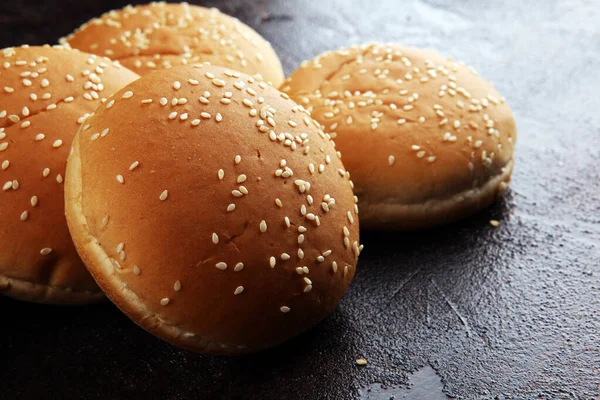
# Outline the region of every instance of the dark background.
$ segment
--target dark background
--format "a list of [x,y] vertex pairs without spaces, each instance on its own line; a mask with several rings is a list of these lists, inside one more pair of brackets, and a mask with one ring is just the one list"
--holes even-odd
[[[25,304],[0,297],[0,399],[115,399],[120,398],[193,399],[336,399],[445,398],[445,394],[462,398],[600,398],[600,5],[598,1],[425,1],[291,0],[192,2],[216,7],[245,21],[272,42],[289,74],[301,61],[326,50],[353,43],[378,40],[432,48],[473,65],[483,76],[493,81],[512,107],[519,127],[516,168],[507,198],[469,220],[441,229],[418,233],[363,233],[365,247],[353,285],[336,311],[315,329],[282,346],[261,354],[235,359],[209,357],[181,351],[145,333],[109,303],[80,309]],[[0,46],[52,43],[88,19],[104,11],[126,5],[126,1],[108,0],[0,1]],[[370,364],[358,368],[353,360],[364,356]],[[489,219],[501,220],[500,228],[491,228]]]

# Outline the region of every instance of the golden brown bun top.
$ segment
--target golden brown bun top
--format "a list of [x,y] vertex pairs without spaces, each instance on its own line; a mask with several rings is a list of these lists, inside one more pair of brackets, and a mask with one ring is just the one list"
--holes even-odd
[[433,51],[404,47],[398,45],[368,44],[325,53],[310,61],[305,62],[282,84],[282,90],[310,111],[313,117],[322,123],[326,132],[330,132],[343,156],[344,164],[352,174],[358,196],[371,204],[422,204],[430,200],[442,200],[480,186],[501,173],[503,168],[512,160],[516,134],[515,122],[508,106],[492,85],[463,64],[444,57]]
[[64,216],[63,182],[67,157],[72,139],[85,116],[101,104],[101,100],[135,79],[137,75],[107,59],[62,47],[25,47],[3,49],[0,53],[0,195],[0,290],[14,297],[37,301],[60,302],[83,302],[86,295],[77,292],[99,292],[97,288],[78,257],[71,241]]
[[[89,119],[90,129],[80,129],[69,164],[67,191],[67,218],[77,247],[93,275],[109,297],[136,322],[157,335],[179,345],[206,352],[229,352],[250,351],[276,344],[307,329],[330,312],[346,290],[354,274],[359,248],[358,217],[350,182],[332,142],[302,108],[265,82],[214,66],[201,65],[174,68],[149,74],[120,91]],[[109,130],[107,136],[98,138],[95,133]],[[211,348],[222,343],[227,350]]]
[[118,60],[125,66],[142,75],[157,69],[200,62],[208,62],[241,71],[252,75],[258,73],[278,87],[284,77],[280,61],[269,43],[251,28],[234,18],[220,12],[216,8],[210,9],[185,3],[171,4],[160,2],[137,6],[128,6],[120,10],[114,10],[86,23],[60,42],[68,42],[72,47]]

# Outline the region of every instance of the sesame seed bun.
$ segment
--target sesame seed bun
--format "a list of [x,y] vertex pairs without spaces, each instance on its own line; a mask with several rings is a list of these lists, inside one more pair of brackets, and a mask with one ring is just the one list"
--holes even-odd
[[280,61],[270,44],[255,31],[235,18],[222,13],[215,8],[210,9],[185,3],[171,4],[157,2],[139,6],[128,6],[122,9],[108,12],[84,24],[68,37],[61,39],[61,43],[68,43],[74,48],[119,60],[121,64],[141,75],[160,69],[203,62],[207,62],[251,74],[261,74],[263,78],[277,86],[283,81],[284,76]]
[[352,174],[361,208],[361,228],[402,229],[425,228],[462,218],[485,207],[506,189],[512,172],[516,127],[510,109],[492,85],[463,64],[441,56],[434,51],[403,47],[398,45],[367,44],[325,53],[310,61],[305,62],[282,84],[282,90],[310,111],[312,115],[333,138],[344,157],[344,164]]
[[86,115],[92,112],[104,98],[139,76],[115,64],[110,60],[59,46],[25,47],[3,49],[0,56],[0,192],[0,293],[19,299],[45,303],[72,304],[86,303],[101,300],[103,296],[79,258],[70,238],[64,215],[63,181],[66,161],[72,138]]
[[[234,354],[253,352],[277,344],[310,328],[334,309],[353,277],[360,248],[357,209],[350,181],[331,140],[297,103],[259,79],[211,65],[177,67],[152,73],[124,88],[89,118],[90,129],[78,131],[68,163],[66,186],[66,216],[76,247],[96,281],[110,299],[135,322],[153,334],[176,345],[203,353]],[[92,133],[110,128],[110,135],[94,140]]]

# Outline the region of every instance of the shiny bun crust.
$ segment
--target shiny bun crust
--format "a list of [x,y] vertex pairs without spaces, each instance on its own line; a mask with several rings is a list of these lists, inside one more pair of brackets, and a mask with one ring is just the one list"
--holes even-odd
[[0,293],[19,299],[45,303],[78,304],[101,300],[103,296],[77,255],[69,234],[64,216],[63,182],[66,162],[72,138],[87,114],[91,113],[106,97],[138,77],[134,73],[114,64],[110,60],[59,46],[25,47],[7,48],[0,52],[0,196]]
[[159,69],[202,62],[207,62],[251,74],[261,74],[263,78],[277,86],[283,81],[284,77],[280,61],[269,43],[250,27],[214,8],[210,9],[185,3],[173,4],[159,2],[138,6],[128,6],[122,9],[108,12],[86,23],[66,38],[61,39],[61,43],[68,43],[74,48],[119,60],[121,64],[142,75]]
[[360,199],[362,228],[401,229],[424,228],[455,220],[473,213],[486,206],[506,189],[512,172],[516,127],[511,111],[492,85],[477,75],[473,69],[431,51],[394,45],[368,44],[326,53],[301,65],[280,88],[311,112],[313,117],[323,124],[322,128],[331,134],[356,185],[355,192]]
[[257,78],[213,66],[198,65],[172,68],[149,74],[118,92],[90,118],[77,134],[68,164],[66,186],[66,215],[75,244],[92,275],[109,298],[137,324],[163,339],[184,348],[211,354],[242,354],[273,346],[308,329],[326,316],[340,300],[353,277],[360,249],[357,209],[349,178],[331,141],[303,109],[286,96]]

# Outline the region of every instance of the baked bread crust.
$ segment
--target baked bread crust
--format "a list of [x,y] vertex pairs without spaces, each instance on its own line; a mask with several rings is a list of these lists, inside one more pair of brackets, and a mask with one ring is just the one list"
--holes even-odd
[[[91,128],[78,131],[68,163],[66,185],[66,214],[73,240],[84,262],[106,295],[137,324],[157,336],[176,345],[199,352],[230,355],[256,351],[273,346],[308,329],[326,316],[340,300],[353,277],[360,247],[357,210],[349,179],[331,141],[305,111],[284,94],[251,76],[208,65],[196,65],[159,71],[148,75],[119,91],[87,121]],[[94,133],[109,129],[106,137],[96,138]]]
[[110,11],[86,23],[61,41],[81,50],[111,58],[141,75],[160,69],[203,62],[207,62],[253,75],[257,73],[277,87],[283,80],[284,76],[280,61],[270,44],[255,31],[235,18],[220,12],[214,8],[210,9],[185,3],[171,4],[163,2],[154,2],[146,5],[128,6],[119,10]]
[[3,49],[0,55],[0,166],[0,205],[0,293],[19,299],[44,303],[67,304],[79,304],[99,301],[103,296],[79,258],[71,240],[64,216],[64,203],[63,184],[66,163],[71,141],[86,115],[92,112],[106,97],[139,76],[107,59],[61,46],[25,47]]
[[362,228],[397,229],[425,228],[459,219],[480,210],[505,190],[511,176],[516,136],[516,125],[509,107],[492,85],[463,64],[444,57],[433,51],[386,44],[367,44],[325,53],[301,65],[284,83],[281,89],[310,111],[326,132],[330,132],[356,185],[355,192],[361,201],[361,224]]

